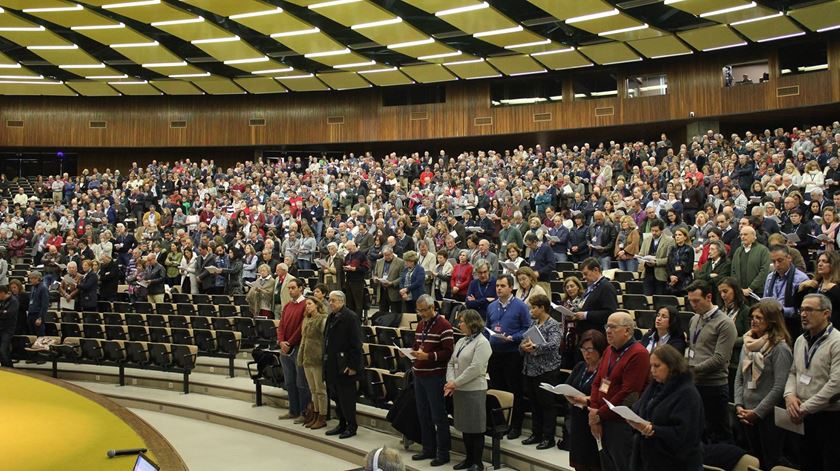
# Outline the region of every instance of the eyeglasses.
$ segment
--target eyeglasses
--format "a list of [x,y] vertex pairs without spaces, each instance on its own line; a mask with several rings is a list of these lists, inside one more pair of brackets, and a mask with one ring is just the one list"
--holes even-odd
[[803,307],[800,309],[800,313],[817,313],[825,311],[823,309],[807,307]]
[[595,348],[591,347],[581,347],[580,350],[583,353],[592,353],[596,351]]
[[620,328],[629,328],[629,326],[623,325],[610,324],[606,324],[605,326],[605,330],[614,330]]
[[666,314],[668,313],[664,314],[657,314],[656,317],[658,319],[670,319],[670,314]]

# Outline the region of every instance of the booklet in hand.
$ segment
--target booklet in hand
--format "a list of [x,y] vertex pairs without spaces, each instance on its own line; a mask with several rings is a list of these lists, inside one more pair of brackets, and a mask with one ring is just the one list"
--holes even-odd
[[585,397],[586,394],[567,384],[562,383],[554,386],[548,383],[541,383],[539,387],[555,394],[573,397]]
[[631,422],[638,423],[647,423],[647,420],[643,419],[639,416],[631,409],[625,406],[615,406],[611,403],[608,400],[604,399],[605,403],[608,405],[609,409],[624,419]]
[[535,323],[524,333],[524,338],[530,340],[533,344],[537,346],[541,345],[545,345],[547,342],[545,338],[539,328]]

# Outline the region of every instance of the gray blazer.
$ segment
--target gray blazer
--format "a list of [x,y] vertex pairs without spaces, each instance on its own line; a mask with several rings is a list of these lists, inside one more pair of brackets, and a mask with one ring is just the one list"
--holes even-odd
[[462,391],[478,391],[488,389],[486,377],[488,363],[492,352],[489,341],[481,333],[473,338],[469,337],[462,337],[456,344],[452,355],[448,363],[446,377],[447,381],[455,381],[456,389]]

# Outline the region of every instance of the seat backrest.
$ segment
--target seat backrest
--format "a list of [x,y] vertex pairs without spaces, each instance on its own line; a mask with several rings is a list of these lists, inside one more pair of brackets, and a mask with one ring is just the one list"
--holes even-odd
[[80,341],[81,352],[82,358],[92,361],[100,361],[103,357],[103,352],[100,340],[88,338],[82,338]]
[[147,342],[140,342],[130,341],[124,343],[126,351],[126,358],[128,362],[140,365],[145,365],[149,360]]
[[752,468],[755,469],[759,467],[759,460],[754,456],[748,454],[744,454],[735,466],[732,471],[748,471]]
[[488,423],[488,428],[494,431],[502,431],[506,429],[510,423],[511,413],[511,409],[513,406],[513,394],[506,391],[492,389],[488,389],[487,393],[486,408]]
[[164,368],[169,367],[172,363],[172,358],[170,345],[165,343],[149,343],[149,354],[151,362],[154,364]]
[[104,359],[108,361],[120,363],[125,361],[125,351],[124,342],[119,340],[106,340],[101,342],[103,351]]

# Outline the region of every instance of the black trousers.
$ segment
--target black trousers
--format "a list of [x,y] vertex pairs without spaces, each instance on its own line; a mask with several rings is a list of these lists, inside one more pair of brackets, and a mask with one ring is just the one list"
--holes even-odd
[[665,285],[667,284],[656,279],[654,273],[653,274],[654,268],[652,267],[646,267],[645,274],[643,278],[643,288],[645,295],[651,296],[654,295],[661,295],[665,294]]
[[349,377],[341,375],[336,380],[327,382],[327,386],[330,397],[335,401],[336,407],[336,412],[339,419],[339,426],[347,430],[356,431],[358,426],[356,419],[357,381],[357,376]]
[[697,385],[696,387],[701,397],[703,403],[705,418],[705,423],[703,439],[707,443],[731,443],[732,439],[732,434],[728,419],[728,385],[714,386],[705,386]]
[[364,280],[348,280],[346,284],[346,306],[361,318],[364,318],[364,291],[365,287]]
[[380,287],[379,290],[379,314],[399,313],[403,312],[402,309],[402,300],[395,301],[391,301],[388,295],[386,288]]
[[540,387],[540,383],[548,383],[555,386],[559,381],[557,371],[551,371],[537,376],[523,376],[525,391],[531,403],[532,419],[532,433],[538,438],[542,440],[554,440],[556,431],[557,408],[556,395]]
[[784,447],[784,430],[777,427],[774,422],[774,418],[771,414],[767,417],[761,418],[753,425],[743,425],[743,429],[753,455],[759,458],[761,469],[769,470],[778,465],[779,465]]
[[630,459],[632,448],[633,436],[631,427],[623,420],[620,419],[616,420],[608,420],[602,422],[602,444],[603,448],[600,454],[601,468],[605,471],[630,471]]
[[12,349],[12,338],[14,334],[14,326],[10,327],[0,332],[0,366],[10,368],[13,366],[11,357]]
[[490,388],[511,392],[514,396],[514,401],[511,422],[511,428],[521,430],[524,417],[523,384],[522,375],[522,365],[523,361],[521,355],[517,352],[493,352],[490,358],[488,366],[488,372],[490,376]]
[[840,419],[840,412],[836,411],[829,412],[818,412],[804,419],[804,437],[800,470],[805,471],[826,471],[837,468],[840,458],[840,449],[838,445],[840,438],[840,427],[838,423]]

